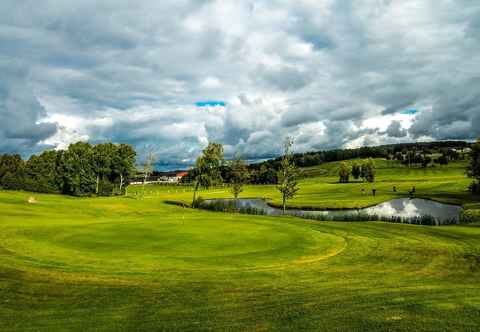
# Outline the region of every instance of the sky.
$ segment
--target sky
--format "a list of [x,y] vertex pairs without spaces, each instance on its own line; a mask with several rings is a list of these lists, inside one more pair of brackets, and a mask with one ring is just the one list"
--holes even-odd
[[145,0],[139,1],[101,0],[1,0],[0,5],[0,153],[20,153],[25,157],[49,149],[63,149],[75,141],[130,143],[136,148],[141,158],[145,151],[155,150],[159,165],[190,165],[209,141],[223,143],[227,157],[239,152],[249,161],[279,156],[284,137],[294,137],[296,152],[403,142],[454,139],[474,139],[480,135],[480,2],[475,0],[275,0],[255,1]]

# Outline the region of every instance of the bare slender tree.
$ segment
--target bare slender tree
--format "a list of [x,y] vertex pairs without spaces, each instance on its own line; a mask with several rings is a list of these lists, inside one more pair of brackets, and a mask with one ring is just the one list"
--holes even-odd
[[231,183],[231,191],[234,196],[235,200],[237,200],[239,195],[243,190],[243,187],[248,180],[250,176],[249,171],[246,164],[244,160],[241,159],[241,154],[237,153],[234,160],[230,164],[232,174]]
[[298,191],[298,185],[297,178],[299,174],[298,169],[293,160],[293,154],[292,150],[293,146],[293,140],[291,137],[287,137],[284,144],[284,149],[279,171],[278,172],[278,181],[277,188],[282,195],[282,204],[284,214],[286,209],[286,203],[288,199],[294,198]]
[[145,194],[145,186],[147,179],[153,172],[154,168],[154,164],[156,160],[156,156],[155,153],[152,148],[148,148],[147,151],[143,165],[142,170],[143,175],[142,194],[142,199],[144,198]]

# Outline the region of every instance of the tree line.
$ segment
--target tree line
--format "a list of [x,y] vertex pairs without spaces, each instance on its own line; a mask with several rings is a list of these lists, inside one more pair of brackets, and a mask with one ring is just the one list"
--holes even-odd
[[[0,155],[0,188],[49,193],[60,193],[77,196],[123,194],[130,178],[135,175],[136,152],[130,145],[109,143],[93,145],[82,142],[69,145],[67,150],[53,151],[46,151],[39,155],[34,155],[24,161],[19,154],[7,155]],[[285,142],[283,155],[275,159],[260,163],[248,165],[237,155],[233,161],[225,162],[223,155],[223,145],[216,143],[210,143],[197,160],[196,165],[182,181],[194,184],[194,196],[200,187],[207,188],[220,183],[230,183],[235,198],[241,193],[243,184],[276,184],[280,191],[287,199],[296,193],[296,179],[300,175],[296,167],[305,166],[304,156],[318,155],[322,161],[333,161],[340,157],[346,160],[355,156],[367,156],[367,161],[362,163],[354,162],[350,166],[346,161],[341,163],[339,171],[339,182],[348,182],[351,177],[372,183],[375,179],[375,164],[371,158],[384,154],[384,147],[370,147],[347,150],[322,151],[314,153],[298,154],[292,153],[292,141]],[[474,192],[480,192],[480,140],[473,144],[462,142],[439,142],[392,145],[386,158],[397,159],[409,165],[422,164],[433,160],[425,158],[435,149],[443,153],[434,161],[444,165],[450,160],[456,160],[464,158],[452,146],[459,148],[471,147],[470,162],[467,173],[474,180],[469,188]],[[153,158],[147,157],[143,172],[147,177],[153,170]],[[407,146],[414,150],[405,150]],[[420,146],[424,150],[417,150]]]
[[76,196],[87,196],[92,195],[107,196],[124,193],[130,178],[135,172],[136,151],[129,145],[108,143],[93,145],[83,142],[78,142],[69,146],[66,150],[52,151],[54,150],[45,151],[39,155],[33,155],[27,160],[23,160],[19,154],[7,155],[0,155],[0,187],[4,189],[26,190],[34,192],[51,193],[59,193]]
[[[376,147],[363,147],[355,149],[342,149],[292,154],[291,158],[293,163],[299,167],[306,167],[320,165],[327,162],[342,161],[346,161],[354,159],[364,159],[383,158],[389,160],[397,160],[409,167],[426,167],[432,164],[445,165],[452,161],[464,160],[467,155],[463,152],[458,152],[473,146],[473,144],[463,141],[443,141],[441,142],[426,142],[385,145]],[[279,171],[283,157],[267,160],[263,162],[245,165],[249,175],[246,181],[250,184],[277,184]],[[365,175],[370,172],[362,169],[362,165],[358,165],[354,162],[351,166],[345,166],[342,171],[355,179],[361,178],[365,181],[374,181],[374,164],[370,175]],[[219,171],[222,178],[226,183],[230,183],[234,178],[233,170],[228,163],[222,163],[219,167]],[[183,178],[182,182],[189,183],[193,182],[194,174],[192,169],[187,176]],[[345,182],[346,176],[340,182]]]
[[[356,159],[379,158],[405,160],[408,162],[408,152],[411,161],[413,160],[412,155],[416,156],[415,163],[420,165],[423,161],[419,157],[436,153],[445,157],[447,161],[460,160],[464,159],[465,155],[457,151],[472,147],[471,143],[464,141],[440,141],[438,142],[428,142],[406,143],[395,144],[370,147],[363,147],[352,149],[338,149],[322,151],[313,151],[302,153],[295,153],[292,158],[296,165],[300,167],[307,167],[320,165],[327,162],[331,162]],[[259,173],[265,174],[265,169],[271,169],[278,170],[281,158],[268,160],[263,162],[250,165],[249,169],[259,171],[263,168],[264,171]]]

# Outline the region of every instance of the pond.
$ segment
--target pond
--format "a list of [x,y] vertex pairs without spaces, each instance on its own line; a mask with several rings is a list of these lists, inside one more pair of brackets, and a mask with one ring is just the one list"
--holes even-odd
[[[287,210],[286,214],[304,217],[311,217],[320,219],[323,217],[328,220],[334,220],[343,218],[347,216],[376,216],[380,219],[388,219],[394,217],[405,220],[401,222],[407,222],[416,218],[429,217],[433,218],[436,224],[448,224],[458,222],[463,209],[459,206],[441,203],[423,199],[415,198],[398,198],[371,207],[360,209],[336,210]],[[229,199],[213,199],[204,201],[204,205],[222,204],[231,206],[232,204],[238,209],[247,209],[252,208],[261,211],[267,215],[281,215],[283,210],[268,205],[266,201],[262,199],[239,199],[236,201]]]

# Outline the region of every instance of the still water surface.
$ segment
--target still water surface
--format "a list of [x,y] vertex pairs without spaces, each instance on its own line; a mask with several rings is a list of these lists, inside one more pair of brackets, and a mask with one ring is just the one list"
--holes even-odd
[[[287,210],[286,213],[290,215],[314,215],[337,216],[343,216],[347,214],[357,214],[359,213],[373,215],[377,215],[381,217],[390,217],[394,216],[404,218],[419,217],[428,215],[433,217],[440,222],[450,220],[458,220],[462,211],[462,207],[454,205],[446,204],[423,199],[413,198],[402,198],[395,199],[379,204],[375,206],[361,209],[337,210],[316,210],[312,211],[300,210]],[[272,207],[263,199],[237,199],[236,208],[242,208],[251,207],[263,210],[268,215],[282,215],[281,209]],[[231,203],[233,200],[223,199],[215,199],[204,202],[207,204],[217,202]]]

